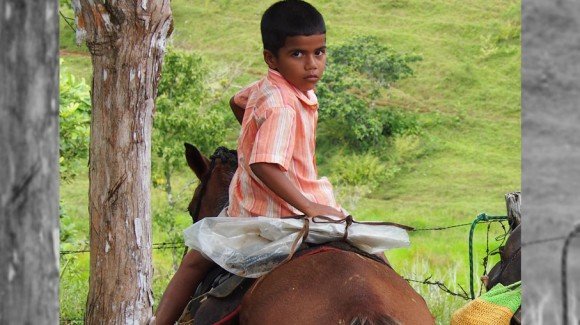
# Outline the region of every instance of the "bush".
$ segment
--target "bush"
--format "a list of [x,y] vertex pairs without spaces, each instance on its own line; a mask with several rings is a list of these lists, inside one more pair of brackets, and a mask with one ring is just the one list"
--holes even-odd
[[334,181],[338,184],[350,186],[366,185],[373,189],[383,181],[389,178],[393,175],[393,171],[389,170],[378,158],[371,154],[368,153],[360,155],[356,154],[352,155],[347,155],[334,157],[330,164]]
[[164,164],[169,164],[171,168],[183,164],[183,142],[194,142],[196,146],[205,152],[211,151],[223,142],[224,132],[224,113],[215,107],[215,103],[211,101],[211,95],[206,87],[208,72],[201,59],[198,55],[174,51],[169,51],[166,55],[164,61],[161,80],[158,88],[157,109],[154,119],[153,140],[153,148],[158,157],[164,159]]
[[405,112],[401,110],[393,109],[382,109],[377,111],[379,118],[382,122],[382,135],[387,136],[420,135],[422,131],[416,115]]
[[77,80],[74,75],[63,68],[63,60],[61,60],[60,88],[60,106],[59,110],[60,134],[60,159],[59,157],[61,178],[66,181],[70,180],[76,176],[76,171],[81,163],[81,161],[86,163],[89,147],[90,125],[91,100],[90,95],[90,88],[86,83],[84,79]]
[[163,179],[159,182],[154,182],[154,185],[163,186],[168,196],[169,204],[173,206],[171,183],[171,176],[175,170],[184,166],[184,142],[194,143],[201,151],[206,153],[213,152],[214,148],[223,144],[227,129],[224,102],[220,97],[223,92],[219,89],[209,89],[209,85],[215,84],[208,77],[208,71],[199,55],[171,50],[166,54],[163,67],[161,80],[158,88],[157,109],[154,119],[153,138],[153,151],[159,159],[153,160],[153,167],[154,179]]
[[338,201],[347,209],[354,209],[359,200],[369,194],[383,183],[391,179],[399,169],[395,166],[390,166],[383,162],[377,157],[370,153],[360,154],[341,154],[333,156],[328,165],[330,172],[330,177],[334,186]]
[[351,43],[329,48],[329,56],[327,69],[317,89],[317,93],[320,104],[320,118],[321,136],[333,135],[333,143],[341,142],[356,150],[365,151],[380,142],[382,138],[389,136],[397,132],[405,132],[407,127],[416,128],[418,124],[414,124],[403,114],[377,110],[375,101],[379,98],[381,90],[388,88],[390,84],[414,74],[409,64],[422,58],[416,55],[405,55],[396,53],[391,49],[379,43],[378,39],[370,36],[362,36],[354,39]]

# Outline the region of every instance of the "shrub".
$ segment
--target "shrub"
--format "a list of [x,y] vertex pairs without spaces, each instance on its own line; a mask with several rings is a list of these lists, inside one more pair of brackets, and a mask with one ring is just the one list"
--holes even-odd
[[91,107],[90,88],[86,83],[84,79],[77,80],[74,75],[67,70],[63,68],[63,59],[60,63],[61,67],[60,82],[59,88],[60,90],[60,105],[59,109],[60,135],[60,158],[59,158],[61,178],[66,181],[70,180],[76,176],[76,171],[81,163],[88,157],[90,129],[90,115]]
[[421,56],[400,54],[396,53],[388,47],[379,43],[377,38],[369,36],[356,37],[351,43],[329,48],[328,66],[323,78],[319,84],[317,90],[320,106],[321,136],[334,136],[334,143],[341,142],[356,150],[364,151],[379,143],[383,137],[391,135],[395,132],[403,132],[405,126],[416,127],[410,124],[397,122],[396,119],[404,117],[401,113],[397,114],[380,112],[375,107],[375,102],[381,94],[381,90],[388,88],[390,84],[414,74],[409,64],[420,60]]
[[330,163],[330,167],[332,171],[333,178],[337,184],[350,185],[356,186],[364,184],[373,188],[377,186],[381,181],[389,178],[393,173],[376,157],[371,154],[366,153],[360,155],[356,154],[352,155],[347,155],[335,157]]
[[377,111],[379,118],[382,122],[382,135],[387,136],[418,135],[422,133],[422,130],[418,121],[416,115],[407,113],[401,110],[393,109],[382,109]]
[[225,103],[215,93],[222,94],[221,88],[210,90],[208,85],[216,84],[208,79],[208,71],[199,55],[175,51],[169,51],[165,57],[162,76],[158,89],[157,110],[154,118],[153,139],[153,151],[159,159],[153,160],[153,167],[154,179],[165,179],[153,184],[163,186],[168,196],[169,204],[173,205],[171,190],[171,176],[175,170],[184,166],[184,142],[192,142],[203,152],[208,153],[223,143],[226,131]]
[[377,157],[370,153],[360,154],[343,154],[341,153],[333,157],[330,161],[328,167],[330,173],[330,177],[334,186],[338,201],[349,210],[355,208],[359,200],[369,194],[384,182],[392,178],[398,170],[396,166],[391,167],[383,162]]

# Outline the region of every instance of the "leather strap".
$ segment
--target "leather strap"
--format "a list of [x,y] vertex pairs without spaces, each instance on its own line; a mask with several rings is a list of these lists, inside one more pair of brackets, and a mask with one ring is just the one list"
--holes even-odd
[[309,219],[314,223],[326,223],[345,224],[345,229],[344,234],[342,240],[345,241],[348,237],[348,229],[353,223],[369,225],[384,225],[397,227],[408,231],[412,231],[416,228],[409,226],[400,224],[392,222],[365,222],[355,221],[352,215],[349,215],[344,218],[340,219],[336,219],[325,216],[319,215],[312,218],[308,218],[304,215],[299,215],[295,216],[285,217],[287,218],[300,219],[304,219],[305,223],[301,231],[302,236],[297,237],[295,241],[292,246],[290,257],[290,259],[293,255],[297,244],[298,238],[302,238],[304,242],[308,236],[309,228]]
[[324,216],[317,216],[311,219],[315,223],[346,223],[348,227],[353,223],[369,225],[382,225],[393,226],[401,228],[409,231],[414,230],[414,227],[409,226],[396,223],[392,222],[365,222],[355,221],[351,214],[341,219],[335,219]]

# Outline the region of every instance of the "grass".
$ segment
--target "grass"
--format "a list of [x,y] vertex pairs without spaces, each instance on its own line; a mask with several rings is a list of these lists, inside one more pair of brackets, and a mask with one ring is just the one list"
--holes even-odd
[[[415,282],[411,282],[411,286],[425,299],[432,314],[438,316],[437,321],[438,324],[450,324],[451,316],[454,311],[458,309],[466,303],[465,299],[445,293],[435,286],[427,285]],[[461,293],[461,289],[457,284],[457,268],[451,268],[444,271],[433,272],[433,268],[427,260],[423,260],[418,257],[404,264],[405,269],[408,269],[407,278],[422,280],[432,277],[432,281],[436,280],[446,284],[451,291]]]
[[[389,220],[424,228],[467,223],[483,212],[493,215],[505,215],[504,193],[521,189],[520,84],[520,1],[508,0],[448,0],[434,1],[404,0],[376,1],[318,0],[311,2],[326,16],[328,44],[339,44],[359,34],[375,36],[399,52],[412,52],[422,55],[423,60],[414,65],[415,76],[401,81],[385,92],[383,103],[417,114],[423,129],[421,154],[405,158],[397,175],[365,197],[361,197],[350,211],[361,220]],[[172,0],[175,28],[169,44],[177,48],[200,53],[210,65],[242,64],[244,71],[235,81],[234,91],[243,85],[262,76],[265,70],[261,55],[259,28],[260,15],[272,1],[256,1],[251,4],[240,0],[197,1]],[[467,246],[468,226],[442,231],[430,231],[411,233],[411,248],[392,251],[387,254],[394,266],[402,275],[422,279],[430,275],[457,290],[459,285],[468,290]],[[71,183],[62,184],[61,195],[69,214],[76,216],[69,221],[78,237],[86,236],[88,230],[87,193],[86,173]],[[74,45],[72,31],[61,21],[61,56],[69,70],[90,82],[91,74],[90,57],[86,48]],[[463,303],[462,299],[452,297],[431,286],[414,284],[437,316],[439,324],[447,324],[451,313]],[[172,272],[171,255],[157,250],[154,255],[155,271],[154,296],[158,300]],[[485,226],[478,226],[475,248],[479,265],[485,249]],[[65,297],[76,290],[72,283],[82,282],[84,278],[69,281],[64,278],[60,289]],[[176,189],[189,183],[193,176],[186,171],[174,178]],[[163,192],[153,190],[153,210],[163,209]],[[163,232],[154,226],[154,243],[165,240]],[[184,228],[190,220],[184,211],[179,217],[178,226]],[[183,197],[177,200],[183,210],[191,187],[186,187]],[[82,310],[65,307],[62,315],[76,314]],[[494,226],[493,234],[498,234],[501,228]],[[476,274],[482,274],[482,267],[478,265]],[[64,10],[64,15],[73,16],[70,11]]]

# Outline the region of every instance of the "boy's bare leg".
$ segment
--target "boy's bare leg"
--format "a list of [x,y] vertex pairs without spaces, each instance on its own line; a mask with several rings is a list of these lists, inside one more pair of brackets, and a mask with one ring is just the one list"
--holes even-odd
[[198,285],[209,271],[214,264],[212,261],[206,259],[198,252],[194,250],[190,250],[184,257],[177,271],[172,278],[161,299],[155,315],[155,325],[172,325],[178,320]]

